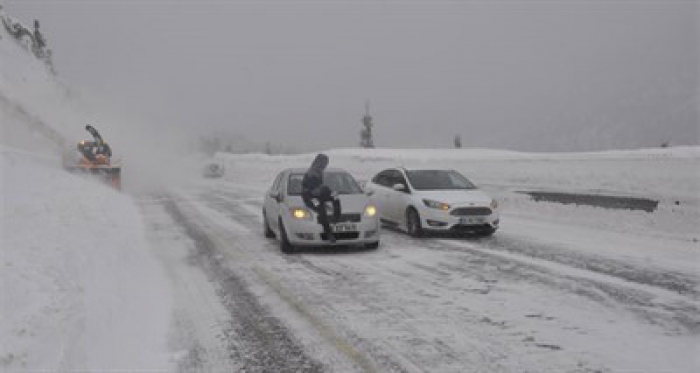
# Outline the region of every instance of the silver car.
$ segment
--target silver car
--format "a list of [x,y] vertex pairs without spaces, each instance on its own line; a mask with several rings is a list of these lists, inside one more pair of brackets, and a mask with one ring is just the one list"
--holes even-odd
[[354,245],[360,245],[373,249],[378,248],[380,240],[378,211],[352,176],[344,170],[335,168],[325,170],[323,178],[324,184],[337,193],[341,203],[341,215],[339,220],[330,224],[337,240],[334,244],[327,241],[321,225],[317,220],[317,214],[306,206],[302,199],[302,180],[306,169],[288,169],[280,172],[265,195],[263,209],[264,234],[267,238],[279,238],[281,250],[286,253],[293,253],[297,247],[320,247]]

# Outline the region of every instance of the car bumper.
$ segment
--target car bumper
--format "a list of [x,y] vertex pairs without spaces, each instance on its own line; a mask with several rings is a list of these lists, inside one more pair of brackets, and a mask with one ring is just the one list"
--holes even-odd
[[336,243],[330,243],[326,238],[321,225],[315,221],[305,220],[293,220],[286,223],[287,232],[287,236],[290,243],[295,246],[334,246],[357,245],[371,244],[379,241],[379,219],[372,218],[353,223],[356,229],[348,231],[335,233]]
[[448,231],[455,231],[459,232],[466,231],[481,231],[498,229],[500,217],[497,211],[493,212],[489,215],[467,216],[457,216],[451,215],[447,212],[434,209],[427,209],[421,213],[422,227],[426,230],[447,232]]

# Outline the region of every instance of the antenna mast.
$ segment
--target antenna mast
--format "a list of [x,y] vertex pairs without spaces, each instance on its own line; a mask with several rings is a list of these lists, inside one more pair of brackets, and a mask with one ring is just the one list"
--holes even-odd
[[367,148],[374,148],[373,138],[372,131],[373,124],[372,122],[372,118],[370,114],[370,102],[368,98],[365,103],[365,107],[366,111],[364,116],[362,122],[365,128],[361,132],[361,139],[360,146]]

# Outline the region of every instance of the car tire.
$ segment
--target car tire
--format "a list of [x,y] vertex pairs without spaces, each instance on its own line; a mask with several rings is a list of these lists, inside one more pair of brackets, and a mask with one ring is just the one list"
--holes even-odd
[[378,249],[379,245],[380,245],[380,241],[376,241],[378,242],[369,243],[364,245],[366,249],[368,249],[373,250]]
[[424,236],[424,232],[422,226],[419,213],[411,206],[406,212],[406,227],[407,233],[411,236],[415,238],[419,238]]
[[279,225],[280,238],[279,236],[280,243],[280,249],[283,253],[287,254],[291,254],[295,252],[295,249],[293,245],[289,242],[287,234],[282,221],[280,218]]
[[275,234],[274,233],[270,227],[266,216],[266,213],[263,209],[263,224],[264,236],[267,238],[275,238]]

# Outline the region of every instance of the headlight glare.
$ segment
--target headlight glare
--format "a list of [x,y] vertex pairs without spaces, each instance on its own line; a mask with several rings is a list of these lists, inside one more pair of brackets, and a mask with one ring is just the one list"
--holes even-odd
[[301,220],[305,219],[309,219],[311,216],[309,212],[305,209],[301,208],[294,208],[296,209],[292,209],[292,216],[297,219]]
[[365,214],[370,217],[372,217],[376,215],[377,211],[376,207],[373,205],[367,205],[365,209]]

